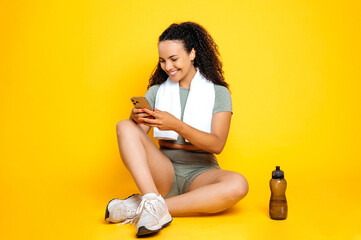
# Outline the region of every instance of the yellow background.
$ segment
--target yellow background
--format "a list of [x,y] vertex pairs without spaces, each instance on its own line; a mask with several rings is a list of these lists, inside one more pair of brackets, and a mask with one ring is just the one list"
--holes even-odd
[[[221,167],[243,173],[249,181],[250,189],[248,196],[227,213],[208,217],[175,218],[171,226],[156,235],[156,239],[270,239],[276,237],[280,239],[361,239],[361,197],[360,60],[361,53],[360,14],[361,7],[359,1],[259,1],[136,1],[96,0],[80,1],[0,0],[0,160],[0,239],[125,239],[135,237],[135,228],[130,225],[121,226],[104,223],[105,206],[112,197],[125,197],[138,191],[129,174],[121,163],[117,147],[115,128],[117,121],[128,118],[131,107],[130,97],[144,95],[149,77],[157,62],[157,38],[170,23],[191,20],[205,26],[218,44],[223,61],[226,80],[230,83],[234,113],[228,142],[222,154],[218,156]],[[289,207],[288,220],[274,221],[268,218],[269,180],[276,165],[280,165],[288,182],[287,195]]]

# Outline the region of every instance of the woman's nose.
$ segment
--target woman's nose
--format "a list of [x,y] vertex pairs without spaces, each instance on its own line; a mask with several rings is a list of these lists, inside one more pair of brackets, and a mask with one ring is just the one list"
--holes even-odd
[[169,61],[170,62],[166,62],[166,67],[165,65],[166,71],[167,71],[171,70],[173,67],[172,63]]

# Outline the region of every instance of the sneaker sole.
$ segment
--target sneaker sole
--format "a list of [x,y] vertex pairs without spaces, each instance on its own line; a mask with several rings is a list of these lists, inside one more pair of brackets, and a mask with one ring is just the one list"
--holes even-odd
[[107,222],[110,222],[108,218],[109,218],[110,213],[109,212],[108,207],[111,201],[115,200],[116,198],[113,199],[108,202],[106,209],[105,218],[106,223]]
[[[109,223],[118,223],[116,222],[111,222],[109,219],[110,213],[108,209],[109,204],[114,200],[120,200],[116,198],[115,198],[111,200],[110,200],[107,205],[105,215],[105,221]],[[122,201],[124,201],[136,195],[140,195],[138,194],[134,194],[126,198],[121,200]],[[121,222],[120,220],[119,222]]]
[[[169,225],[172,221],[173,220],[170,214],[169,213],[161,219],[159,224],[152,228],[156,228],[154,230],[152,229],[148,229],[144,226],[140,227],[137,232],[136,235],[137,237],[147,235],[158,232],[165,227]],[[160,224],[160,228],[159,226]]]

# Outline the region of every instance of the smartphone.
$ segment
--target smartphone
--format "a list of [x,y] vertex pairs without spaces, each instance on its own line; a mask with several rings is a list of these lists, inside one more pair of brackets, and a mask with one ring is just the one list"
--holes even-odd
[[144,97],[132,97],[131,100],[135,108],[139,109],[144,108],[146,108],[153,111],[153,110],[150,105],[146,98]]
[[[139,109],[146,108],[153,111],[153,110],[150,105],[146,98],[144,97],[132,97],[131,100],[135,108]],[[153,116],[149,116],[150,119],[154,119],[154,117]]]

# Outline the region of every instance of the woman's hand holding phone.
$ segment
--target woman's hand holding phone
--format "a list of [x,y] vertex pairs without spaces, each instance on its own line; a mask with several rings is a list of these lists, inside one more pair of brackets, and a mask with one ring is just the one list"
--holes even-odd
[[131,100],[134,106],[132,110],[131,117],[135,122],[139,124],[143,124],[150,127],[156,127],[161,130],[171,130],[178,131],[180,128],[183,122],[178,119],[171,114],[165,111],[161,111],[157,109],[154,111],[150,110],[152,109],[149,103],[145,97],[132,97]]
[[[178,132],[180,131],[183,122],[171,114],[165,111],[161,111],[157,109],[156,108],[154,112],[150,110],[145,108],[141,110],[146,113],[147,117],[141,117],[137,120],[143,122],[143,125],[144,124],[151,127],[156,127],[160,130],[172,130]],[[154,117],[154,119],[148,118],[149,115]]]
[[141,109],[135,108],[133,108],[131,112],[131,117],[136,123],[141,124],[142,122],[138,119],[143,118],[147,118],[151,116]]
[[134,106],[131,113],[131,119],[137,123],[140,124],[142,124],[142,122],[137,119],[141,118],[145,118],[147,117],[154,118],[148,114],[145,113],[142,109],[144,108],[151,109],[151,107],[149,103],[145,97],[132,97],[131,100]]

